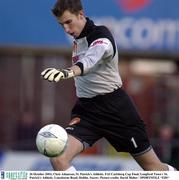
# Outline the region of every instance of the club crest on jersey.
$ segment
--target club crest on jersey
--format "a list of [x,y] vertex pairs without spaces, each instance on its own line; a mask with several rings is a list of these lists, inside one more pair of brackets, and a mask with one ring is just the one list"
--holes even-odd
[[79,56],[77,55],[78,56],[73,56],[72,58],[72,62],[75,63],[79,60]]

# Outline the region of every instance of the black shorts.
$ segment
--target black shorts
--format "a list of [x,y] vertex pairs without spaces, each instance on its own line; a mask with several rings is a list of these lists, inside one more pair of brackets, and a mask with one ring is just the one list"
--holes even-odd
[[78,139],[86,146],[91,146],[98,140],[104,137],[118,152],[128,152],[135,156],[142,154],[150,150],[151,148],[147,134],[145,125],[129,96],[127,95],[123,89],[120,88],[109,94],[101,95],[91,98],[79,98],[77,102],[72,110],[71,119],[72,117],[70,124],[66,127],[67,132]]

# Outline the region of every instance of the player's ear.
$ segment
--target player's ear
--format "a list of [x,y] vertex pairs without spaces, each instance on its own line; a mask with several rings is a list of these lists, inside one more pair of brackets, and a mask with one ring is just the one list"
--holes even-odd
[[80,18],[84,18],[85,16],[84,11],[82,10],[80,10],[79,13]]

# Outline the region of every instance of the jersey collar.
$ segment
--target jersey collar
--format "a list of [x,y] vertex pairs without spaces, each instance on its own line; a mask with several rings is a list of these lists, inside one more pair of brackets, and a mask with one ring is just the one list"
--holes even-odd
[[94,22],[87,17],[86,16],[86,20],[87,20],[85,25],[81,33],[76,39],[78,39],[82,38],[86,36],[91,32],[92,32],[92,31],[94,28],[95,27]]

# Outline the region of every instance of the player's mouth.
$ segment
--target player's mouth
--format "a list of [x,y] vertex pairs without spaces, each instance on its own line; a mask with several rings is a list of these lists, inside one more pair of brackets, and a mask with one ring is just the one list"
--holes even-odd
[[75,33],[70,33],[70,35],[74,37],[75,39],[76,37]]
[[70,37],[71,36],[75,37],[75,33],[70,33]]

